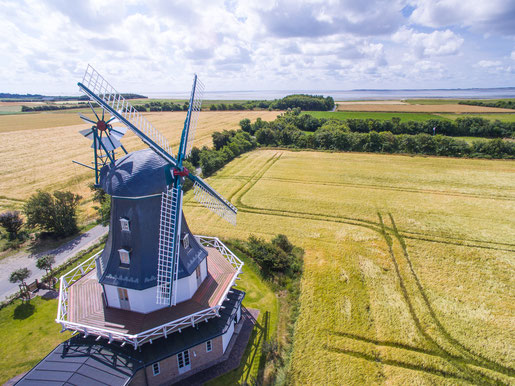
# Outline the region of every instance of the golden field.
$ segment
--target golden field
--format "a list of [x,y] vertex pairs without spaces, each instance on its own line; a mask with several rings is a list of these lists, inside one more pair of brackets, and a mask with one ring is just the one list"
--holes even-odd
[[190,192],[186,197],[185,209],[189,225],[195,233],[240,238],[253,234],[267,238],[282,232],[306,250],[300,314],[295,330],[291,372],[293,384],[367,384],[374,383],[401,384],[512,383],[515,375],[515,162],[400,156],[391,155],[258,150],[236,159],[207,181],[238,207],[238,226],[232,227],[195,203]]
[[[94,159],[90,141],[77,132],[88,127],[75,113],[66,112],[64,113],[46,113],[7,115],[0,115],[0,211],[10,208],[20,208],[24,201],[38,189],[48,190],[65,189],[78,193],[85,198],[88,209],[85,213],[86,219],[94,214],[90,206],[86,201],[92,196],[87,184],[93,182],[93,172],[84,167],[72,163],[72,159],[89,165]],[[194,144],[199,147],[205,145],[212,146],[211,134],[216,131],[239,128],[239,121],[247,117],[254,120],[258,117],[273,120],[279,113],[266,111],[252,112],[202,112],[197,129]],[[182,112],[157,112],[144,115],[170,142],[173,150],[177,150],[186,113]],[[128,151],[145,148],[145,146],[131,131],[121,140]],[[85,113],[91,117],[92,113]]]

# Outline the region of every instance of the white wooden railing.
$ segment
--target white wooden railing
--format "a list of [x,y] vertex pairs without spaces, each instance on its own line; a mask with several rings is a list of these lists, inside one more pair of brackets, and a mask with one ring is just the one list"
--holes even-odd
[[56,322],[61,324],[63,331],[69,330],[75,333],[83,333],[85,336],[92,335],[107,339],[110,344],[113,340],[122,342],[122,346],[126,344],[131,344],[136,348],[143,344],[162,337],[166,338],[171,334],[184,328],[195,325],[203,321],[216,316],[220,316],[219,312],[223,302],[226,300],[228,293],[240,274],[244,263],[235,255],[216,237],[200,236],[195,236],[202,246],[215,248],[223,255],[236,271],[217,304],[211,307],[139,333],[135,334],[127,334],[116,331],[68,321],[68,309],[69,287],[82,277],[95,268],[95,263],[97,258],[102,252],[102,250],[77,267],[68,272],[60,278],[60,287],[58,311]]

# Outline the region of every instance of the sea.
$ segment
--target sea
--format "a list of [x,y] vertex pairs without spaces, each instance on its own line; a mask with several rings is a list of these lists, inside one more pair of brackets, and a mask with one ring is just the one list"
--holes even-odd
[[[203,100],[270,100],[282,98],[288,95],[296,94],[322,95],[325,97],[330,96],[337,101],[374,100],[426,99],[490,99],[515,98],[515,87],[507,87],[503,88],[477,88],[455,89],[366,89],[344,90],[254,90],[232,91],[205,91]],[[189,92],[142,92],[141,94],[145,95],[153,99],[189,99]]]

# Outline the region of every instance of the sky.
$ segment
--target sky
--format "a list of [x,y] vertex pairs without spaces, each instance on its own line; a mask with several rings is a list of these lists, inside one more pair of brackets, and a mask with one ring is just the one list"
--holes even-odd
[[209,90],[320,90],[509,87],[515,86],[515,0],[366,0],[282,1],[270,0],[248,1],[224,0],[132,0],[122,1],[100,0],[81,1],[53,0],[0,0],[0,92],[78,95],[77,84],[89,63],[120,92],[173,92],[190,90],[193,73],[197,73]]

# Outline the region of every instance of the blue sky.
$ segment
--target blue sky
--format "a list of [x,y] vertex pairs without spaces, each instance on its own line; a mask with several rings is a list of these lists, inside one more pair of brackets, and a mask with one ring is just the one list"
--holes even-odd
[[0,1],[0,49],[2,53],[0,64],[0,92],[59,94],[76,94],[78,82],[89,62],[121,92],[168,92],[189,90],[193,72],[197,72],[209,90],[259,90],[389,88],[454,88],[515,86],[515,0],[410,0],[238,1],[234,0],[184,1],[148,0],[109,1],[105,0],[79,1],[54,0],[40,1]]

